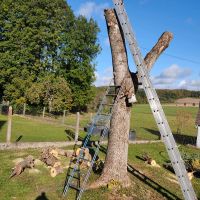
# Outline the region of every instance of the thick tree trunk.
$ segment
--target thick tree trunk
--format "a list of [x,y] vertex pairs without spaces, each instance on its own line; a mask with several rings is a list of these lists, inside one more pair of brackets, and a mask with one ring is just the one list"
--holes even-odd
[[[120,90],[120,94],[121,98],[119,98],[117,103],[115,104],[110,126],[111,126],[109,134],[108,145],[109,146],[106,157],[105,165],[101,179],[104,183],[108,183],[112,179],[122,182],[125,187],[131,183],[127,174],[127,166],[128,144],[128,139],[130,123],[130,117],[131,107],[127,106],[125,92],[125,88],[122,90]],[[113,69],[114,81],[116,86],[121,86],[122,84],[128,76],[130,77],[128,66],[126,51],[124,41],[123,34],[116,18],[115,12],[112,10],[105,10],[105,14],[111,47],[113,64]]]
[[[114,179],[114,180],[119,182],[125,187],[130,185],[130,180],[127,173],[128,149],[128,143],[130,124],[131,108],[131,104],[128,103],[128,99],[137,91],[138,84],[137,75],[129,72],[127,58],[123,35],[114,10],[110,9],[105,11],[105,16],[107,24],[108,31],[112,54],[113,66],[113,70],[115,85],[123,87],[122,88],[119,95],[120,97],[115,104],[111,120],[111,126],[109,134],[108,146],[104,168],[101,176],[96,182],[91,185],[91,188],[93,188],[105,185],[110,181]],[[161,37],[158,42],[153,48],[149,54],[145,57],[145,61],[149,70],[153,64],[161,53],[168,45],[172,38],[172,34],[165,32]],[[162,42],[164,38],[166,42]]]

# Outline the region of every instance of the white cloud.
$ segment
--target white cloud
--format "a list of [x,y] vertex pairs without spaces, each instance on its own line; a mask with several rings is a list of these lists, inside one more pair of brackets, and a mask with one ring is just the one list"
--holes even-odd
[[158,86],[159,85],[174,84],[177,80],[187,77],[191,75],[191,69],[189,68],[183,68],[175,64],[172,65],[164,70],[161,74],[152,78],[153,83]]
[[78,15],[82,15],[88,18],[89,18],[94,14],[98,16],[104,17],[103,16],[103,10],[108,7],[109,7],[109,4],[108,3],[104,3],[98,4],[96,2],[92,1],[89,1],[83,4],[81,4],[81,5],[77,12],[75,13]]
[[172,65],[164,70],[158,77],[160,78],[169,79],[169,78],[172,79],[183,78],[189,76],[191,73],[191,69],[189,68],[183,68],[175,64]]
[[193,90],[200,90],[200,80],[182,80],[178,85],[179,88]]
[[108,67],[106,68],[105,68],[104,72],[101,73],[95,72],[96,80],[94,84],[96,85],[94,86],[105,86],[109,85],[110,82],[113,77],[112,68],[113,67]]

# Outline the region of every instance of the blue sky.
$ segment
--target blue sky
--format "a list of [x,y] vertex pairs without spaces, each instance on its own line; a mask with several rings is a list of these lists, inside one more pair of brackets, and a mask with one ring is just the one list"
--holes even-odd
[[[164,88],[169,89],[180,88],[196,90],[200,90],[200,0],[124,0],[125,7],[132,25],[134,28],[139,46],[144,57],[149,50],[150,50],[157,41],[157,40],[164,31],[169,31],[174,34],[174,38],[165,52],[159,57],[150,74],[153,82],[156,88]],[[98,36],[98,41],[102,47],[102,51],[95,60],[96,66],[96,80],[95,85],[99,86],[108,84],[108,83],[112,76],[112,61],[106,25],[103,13],[104,9],[113,7],[113,4],[111,0],[67,0],[68,3],[72,8],[76,15],[85,15],[89,20],[90,16],[96,20],[101,30]],[[128,58],[131,71],[136,71],[132,57],[128,49]]]

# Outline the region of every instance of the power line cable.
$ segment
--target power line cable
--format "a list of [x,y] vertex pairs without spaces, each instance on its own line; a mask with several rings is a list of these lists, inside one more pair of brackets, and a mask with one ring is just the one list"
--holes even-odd
[[[200,61],[190,59],[179,56],[178,56],[171,54],[170,54],[163,52],[162,55],[163,55],[174,58],[180,60],[186,61],[194,64],[200,64]],[[98,34],[104,37],[108,37],[108,36],[101,33]],[[149,50],[145,47],[141,47],[141,49],[148,51]]]

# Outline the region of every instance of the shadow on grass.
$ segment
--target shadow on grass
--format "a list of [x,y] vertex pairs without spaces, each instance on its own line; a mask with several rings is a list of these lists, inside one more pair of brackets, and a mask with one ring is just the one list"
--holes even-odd
[[[185,135],[177,133],[174,133],[173,135],[176,142],[180,144],[184,144],[182,145],[188,144],[195,145],[196,143],[196,137],[194,136]],[[160,132],[152,129],[146,128],[142,128],[144,129],[150,133],[159,137],[160,139]]]
[[20,135],[16,140],[15,142],[18,142],[22,139],[23,135]]
[[40,196],[39,194],[38,198],[37,196],[35,200],[49,200],[46,196],[45,192],[42,192]]
[[[69,141],[75,140],[75,133],[71,130],[70,129],[66,129],[65,132]],[[79,136],[78,137],[78,141],[82,141],[85,139],[83,137]]]
[[143,129],[152,134],[158,136],[159,141],[161,137],[160,135],[160,132],[156,130],[151,129],[142,127]]
[[167,198],[168,199],[172,200],[177,199],[175,200],[180,200],[180,198],[163,187],[154,181],[149,178],[145,175],[140,172],[132,166],[128,164],[128,172],[135,176],[137,178],[141,181],[148,185],[149,186],[153,189],[155,190],[163,196]]
[[[131,165],[129,163],[127,168],[129,173],[136,177],[138,179],[146,184],[150,187],[155,190],[159,193],[165,197],[170,200],[174,200],[174,199],[178,200],[182,200],[179,197],[172,193],[168,190],[163,187],[154,181],[149,178],[145,175],[140,172]],[[106,154],[107,149],[105,147],[101,146],[100,147],[100,151]],[[141,159],[140,157],[139,159]]]
[[0,131],[6,122],[5,120],[0,120]]

